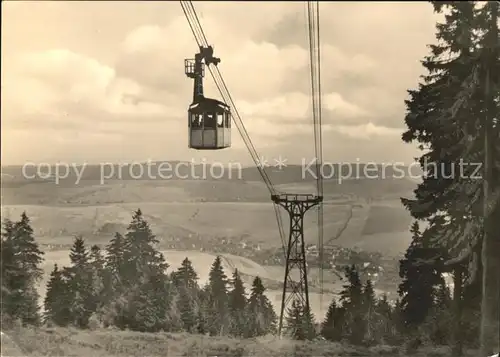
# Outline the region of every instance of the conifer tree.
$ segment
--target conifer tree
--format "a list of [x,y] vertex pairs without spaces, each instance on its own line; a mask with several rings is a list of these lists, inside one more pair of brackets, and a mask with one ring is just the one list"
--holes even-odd
[[72,322],[71,311],[71,304],[68,287],[63,277],[63,271],[59,269],[58,265],[54,263],[54,267],[51,273],[47,286],[46,295],[44,301],[44,321],[54,323],[59,326],[67,326]]
[[83,237],[77,236],[70,251],[70,259],[71,265],[64,269],[64,276],[67,281],[70,295],[71,295],[71,315],[75,326],[82,328],[87,328],[90,317],[94,311],[93,300],[92,277],[92,272],[89,259],[89,253],[86,247]]
[[177,305],[184,330],[190,332],[197,331],[199,310],[201,308],[199,298],[198,276],[192,265],[191,261],[186,257],[179,268],[171,274],[173,282],[177,290],[178,298]]
[[211,335],[225,335],[228,331],[229,325],[228,296],[227,288],[228,280],[223,269],[221,257],[217,256],[212,265],[209,275],[209,281],[206,287],[206,303],[207,321],[209,325],[206,327]]
[[375,311],[377,316],[376,325],[374,331],[376,335],[375,340],[380,343],[387,344],[396,344],[397,331],[393,315],[394,315],[393,309],[389,303],[386,293],[376,303]]
[[[476,38],[474,32],[474,9],[475,5],[473,1],[454,2],[441,2],[433,1],[435,12],[442,12],[446,8],[450,12],[443,23],[437,24],[436,36],[440,43],[430,46],[432,53],[421,62],[428,72],[417,90],[409,91],[410,99],[406,101],[407,113],[405,120],[408,127],[402,138],[405,142],[419,142],[421,150],[428,151],[420,157],[419,161],[424,173],[423,183],[419,184],[415,192],[415,199],[403,199],[404,204],[416,219],[429,219],[430,228],[439,221],[432,219],[438,217],[452,217],[451,225],[464,230],[463,219],[473,220],[473,210],[477,211],[478,206],[464,204],[469,200],[462,190],[461,181],[465,177],[472,175],[472,166],[465,167],[463,172],[457,172],[461,162],[472,162],[469,155],[464,156],[464,149],[468,147],[472,148],[475,143],[469,140],[476,130],[471,107],[463,92],[464,84],[474,72],[473,61]],[[445,236],[441,233],[436,239],[441,246],[453,247],[455,242],[445,242]]]
[[198,325],[198,316],[200,307],[197,298],[196,291],[181,285],[177,288],[176,304],[182,325],[184,331],[192,333],[197,331]]
[[345,311],[345,330],[344,332],[351,343],[359,345],[363,342],[366,330],[366,324],[363,311],[363,295],[362,297],[363,287],[358,272],[355,266],[354,265],[346,268],[346,276],[348,283],[344,285],[343,289],[340,294],[340,301]]
[[9,322],[18,318],[16,310],[15,299],[15,294],[20,287],[17,284],[21,281],[25,280],[25,273],[17,263],[15,257],[14,234],[14,222],[9,219],[4,219],[2,223],[2,228],[1,261],[1,308],[2,322]]
[[332,298],[332,301],[328,307],[328,311],[326,313],[325,319],[321,325],[321,336],[330,341],[336,341],[340,340],[340,337],[336,335],[335,331],[336,323],[337,311],[338,309],[336,300]]
[[105,266],[112,278],[111,282],[113,287],[117,288],[119,283],[125,278],[124,273],[124,265],[125,243],[124,238],[118,231],[110,242],[106,247],[106,259]]
[[[484,285],[482,308],[482,342],[481,357],[492,354],[499,338],[498,315],[499,284],[497,276],[500,268],[496,253],[500,248],[498,241],[499,229],[497,223],[500,216],[498,169],[500,165],[498,140],[499,136],[498,116],[500,45],[498,30],[498,1],[487,2],[482,6],[473,1],[453,2],[432,1],[437,13],[447,13],[444,22],[438,24],[436,36],[440,43],[431,47],[431,53],[422,63],[428,72],[418,89],[410,92],[410,98],[407,102],[408,113],[405,120],[409,130],[402,135],[405,142],[418,141],[427,152],[421,156],[420,162],[425,173],[423,182],[417,187],[415,200],[402,200],[415,218],[427,220],[430,224],[428,230],[440,225],[439,233],[433,237],[448,250],[453,262],[468,258],[470,262],[470,282],[477,278],[478,265],[483,265],[482,278]],[[461,165],[461,163],[483,163],[481,180],[476,178],[476,165]],[[477,246],[483,249],[482,255],[474,251]]]
[[453,322],[451,294],[449,289],[444,280],[436,288],[435,300],[432,312],[428,317],[427,322],[424,327],[427,332],[429,337],[435,344],[442,345],[446,345],[450,343],[450,337],[452,334],[452,330]]
[[23,270],[27,272],[33,282],[38,282],[42,276],[43,272],[39,265],[43,262],[43,257],[44,253],[40,250],[38,245],[35,240],[33,230],[26,212],[22,212],[20,221],[19,221],[14,224],[15,239],[16,253],[16,257],[20,262]]
[[127,278],[125,272],[125,240],[123,236],[117,232],[106,247],[106,256],[105,260],[103,302],[105,303],[101,312],[104,318],[104,325],[114,325],[123,329],[126,325],[125,317],[126,315],[127,293],[130,292],[125,289],[125,283]]
[[247,335],[247,326],[246,313],[247,305],[246,292],[241,278],[237,269],[235,269],[233,273],[232,280],[232,289],[229,293],[230,324],[230,334],[234,336],[241,337]]
[[429,242],[425,240],[420,232],[418,222],[414,222],[411,228],[411,232],[413,236],[412,241],[404,257],[400,262],[400,276],[403,280],[399,286],[399,294],[402,298],[401,303],[401,309],[402,316],[407,332],[414,331],[419,325],[423,323],[434,303],[435,297],[435,287],[442,283],[442,277],[440,272],[431,264],[422,264],[421,261],[426,261],[426,259],[431,259],[436,255],[435,251],[430,246]]
[[[173,295],[169,292],[170,286],[166,272],[168,266],[162,253],[155,247],[159,242],[153,233],[148,223],[144,218],[139,208],[133,215],[123,242],[123,256],[120,283],[122,287],[122,293],[119,297],[120,303],[117,308],[117,316],[127,316],[120,324],[135,330],[144,331],[157,331],[165,326],[169,309],[169,299]],[[115,244],[120,239],[116,236]],[[154,312],[154,316],[146,315]]]
[[184,310],[182,308],[183,301],[181,295],[175,285],[172,285],[169,291],[170,298],[169,299],[167,315],[166,322],[166,331],[172,332],[189,331],[192,323],[191,317],[190,319],[186,318],[186,313],[190,317],[192,316],[192,311]]
[[291,306],[287,311],[286,322],[286,326],[287,332],[292,339],[299,340],[311,340],[315,337],[314,320],[313,316],[299,299],[294,299]]
[[168,266],[162,254],[155,248],[159,241],[153,233],[148,223],[144,218],[140,209],[133,213],[132,221],[125,236],[124,245],[124,255],[125,272],[127,280],[127,284],[134,284],[147,281],[149,275],[155,275],[158,273],[164,274]]
[[92,289],[91,296],[92,300],[90,304],[91,306],[91,310],[97,312],[102,313],[101,310],[106,303],[105,284],[108,283],[107,275],[105,269],[105,259],[103,255],[99,246],[93,245],[90,250],[89,261],[90,268],[91,272],[91,283]]
[[377,327],[376,317],[376,313],[375,308],[377,303],[373,285],[370,279],[368,279],[365,284],[362,294],[362,302],[364,315],[366,326],[366,333],[365,338],[369,341],[374,341]]
[[2,314],[11,319],[19,319],[23,324],[34,325],[39,324],[41,319],[39,305],[38,306],[39,297],[36,286],[42,275],[42,271],[39,266],[43,260],[43,252],[40,251],[38,245],[35,240],[28,216],[23,212],[19,221],[14,223],[8,219],[3,221],[2,248]]
[[186,257],[182,262],[180,267],[176,271],[172,273],[172,279],[174,283],[177,287],[183,286],[189,289],[196,291],[198,290],[198,276],[192,265],[192,262]]
[[252,283],[251,293],[247,303],[248,329],[248,337],[254,337],[276,333],[277,327],[277,316],[270,301],[265,294],[266,289],[265,288],[260,277],[255,277]]
[[157,332],[162,329],[168,329],[167,322],[173,322],[166,319],[171,311],[170,309],[169,292],[167,287],[164,273],[159,272],[157,273],[148,275],[146,283],[142,284],[140,289],[136,290],[130,303],[127,316],[128,316],[128,328],[135,331],[148,332]]
[[402,303],[400,299],[396,299],[393,310],[392,317],[391,321],[394,328],[395,334],[395,338],[398,342],[402,342],[402,338],[406,333],[406,328],[404,318]]
[[205,334],[208,332],[207,328],[208,324],[207,317],[207,306],[208,306],[206,294],[206,289],[199,289],[197,298],[199,302],[199,307],[197,313],[197,321],[196,332],[199,334]]

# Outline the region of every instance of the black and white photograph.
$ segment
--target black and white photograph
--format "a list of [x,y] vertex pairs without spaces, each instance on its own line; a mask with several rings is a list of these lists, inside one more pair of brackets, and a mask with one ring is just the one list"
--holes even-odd
[[500,357],[500,1],[136,1],[6,0],[2,2],[1,61],[1,357],[373,357]]

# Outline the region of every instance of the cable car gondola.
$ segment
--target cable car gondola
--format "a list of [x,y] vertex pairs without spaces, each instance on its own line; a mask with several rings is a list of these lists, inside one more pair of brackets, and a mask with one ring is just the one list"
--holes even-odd
[[200,47],[200,52],[195,55],[195,59],[185,59],[185,74],[190,78],[194,78],[193,101],[188,110],[188,127],[189,137],[188,142],[189,148],[200,150],[217,150],[227,148],[231,146],[231,114],[230,107],[226,104],[218,100],[205,97],[203,89],[204,66],[212,64],[216,65],[220,62],[219,58],[213,57],[213,48],[210,46],[206,47]]

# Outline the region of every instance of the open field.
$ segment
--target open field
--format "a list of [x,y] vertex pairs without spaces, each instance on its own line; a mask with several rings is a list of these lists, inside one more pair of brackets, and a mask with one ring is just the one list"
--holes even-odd
[[[100,329],[96,330],[83,330],[56,328],[47,328],[35,329],[18,328],[4,332],[2,336],[2,355],[15,356],[78,356],[113,357],[145,356],[154,357],[158,356],[179,357],[183,356],[200,357],[241,357],[245,356],[252,357],[311,357],[318,356],[341,357],[357,356],[361,357],[380,356],[387,357],[406,356],[400,353],[400,348],[387,346],[376,346],[368,348],[348,346],[324,341],[302,342],[267,336],[255,339],[239,340],[229,338],[182,334],[160,333],[153,334]],[[445,347],[424,348],[411,356],[417,357],[439,356],[450,356],[450,350]],[[477,351],[470,351],[466,356],[477,356]]]
[[[267,248],[281,246],[273,207],[271,203],[203,202],[199,203],[187,202],[144,202],[98,205],[65,206],[37,205],[2,205],[2,216],[16,219],[24,210],[31,219],[36,234],[42,244],[71,244],[72,237],[77,234],[82,234],[97,243],[102,239],[106,241],[113,232],[124,232],[130,221],[132,212],[140,208],[160,240],[174,238],[178,239],[202,236],[208,239],[221,238],[257,244]],[[384,216],[376,212],[380,207],[376,204],[324,204],[324,243],[351,248],[360,248],[392,255],[397,255],[404,251],[410,242],[408,228],[411,221],[407,212],[401,207],[383,208]],[[314,245],[317,241],[317,214],[312,210],[306,214],[304,223],[306,243]],[[337,240],[332,241],[348,218],[352,209],[352,217],[347,228]],[[281,209],[285,230],[288,230],[288,218],[286,212]]]

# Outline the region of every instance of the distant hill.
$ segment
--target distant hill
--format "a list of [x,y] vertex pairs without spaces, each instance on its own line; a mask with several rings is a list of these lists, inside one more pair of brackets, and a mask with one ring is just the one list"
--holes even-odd
[[[53,166],[37,168],[29,166],[2,166],[2,184],[9,186],[22,181],[39,182],[53,179],[58,171],[61,184],[74,184],[77,180],[84,181],[112,181],[116,180],[131,181],[155,181],[196,179],[197,180],[227,180],[257,182],[262,182],[262,175],[256,167],[242,167],[236,164],[229,164],[223,169],[218,164],[195,164],[179,161],[165,161],[161,162],[128,164],[121,165],[117,164],[87,165],[72,167],[68,170],[64,167]],[[394,166],[354,163],[337,165],[324,164],[320,171],[325,181],[337,181],[371,179],[400,179],[420,175],[414,168],[410,169],[403,166]],[[308,165],[290,165],[280,168],[267,167],[263,170],[275,185],[311,181],[316,178],[316,166],[307,164]]]
[[[199,236],[215,239],[241,240],[276,247],[280,245],[275,216],[272,206],[269,192],[255,167],[242,168],[240,178],[237,170],[221,179],[181,179],[192,174],[191,170],[200,175],[205,169],[201,164],[191,168],[183,164],[172,179],[135,179],[123,173],[129,171],[122,168],[122,178],[114,177],[100,182],[99,165],[85,167],[79,181],[75,172],[59,183],[54,177],[29,179],[35,172],[12,166],[2,168],[2,212],[4,216],[18,217],[25,210],[31,218],[38,236],[51,244],[68,244],[74,234],[83,234],[99,240],[101,236],[107,239],[114,231],[125,231],[134,209],[141,208],[159,236],[182,239]],[[379,251],[386,254],[400,254],[408,246],[410,237],[408,233],[412,218],[400,203],[400,197],[412,197],[417,182],[406,177],[399,178],[402,173],[392,168],[378,168],[378,175],[372,170],[366,175],[363,166],[354,164],[349,169],[346,165],[337,175],[324,180],[324,218],[325,244]],[[303,177],[303,167],[295,165],[280,170],[266,169],[278,192],[297,192],[316,193],[315,179]],[[317,236],[316,214],[312,211],[307,214],[304,230],[309,243],[315,243]],[[332,240],[344,226],[350,211],[351,217],[348,226],[338,239]],[[282,216],[288,230],[288,216],[283,210]],[[347,174],[356,170],[360,173],[349,179]],[[169,162],[170,167],[178,166],[180,162]],[[189,171],[182,172],[183,167]]]
[[[239,240],[245,237],[252,242],[279,246],[279,241],[275,241],[277,228],[269,193],[256,168],[242,168],[240,180],[237,171],[223,179],[183,179],[179,177],[163,180],[134,179],[123,175],[121,180],[116,178],[99,182],[99,172],[101,168],[95,165],[86,167],[80,181],[76,184],[76,173],[57,184],[52,176],[48,179],[30,179],[23,177],[22,167],[6,167],[2,169],[2,214],[17,217],[24,209],[32,218],[38,235],[51,242],[62,236],[70,237],[75,234],[108,235],[126,228],[133,210],[140,207],[158,233],[180,238],[201,235]],[[356,165],[345,169],[343,176],[339,175],[324,180],[325,210],[325,242],[334,237],[344,224],[351,210],[352,217],[348,227],[335,244],[397,254],[404,250],[409,242],[407,233],[411,220],[409,213],[401,206],[400,197],[411,197],[416,186],[415,181],[407,178],[398,178],[393,169],[379,167],[379,178],[370,178],[363,174],[362,166],[357,166],[360,174],[351,179],[347,178],[349,170],[356,173]],[[301,166],[289,166],[280,171],[267,169],[268,173],[278,192],[302,192],[315,193],[315,179],[303,178]],[[306,234],[313,244],[317,236],[315,214],[310,211],[305,226]],[[283,217],[286,228],[288,217],[283,212]],[[33,175],[33,171],[25,171],[24,176]],[[199,164],[193,170],[204,170]],[[381,238],[384,242],[384,247],[378,244]],[[180,162],[169,162],[172,167]],[[178,171],[183,175],[192,174]]]
[[[138,201],[173,201],[184,200],[225,202],[230,201],[269,202],[270,196],[256,167],[226,170],[221,178],[214,178],[208,166],[176,162],[162,162],[149,165],[118,166],[106,166],[90,165],[66,171],[61,167],[58,176],[56,166],[47,169],[40,175],[34,167],[24,170],[19,166],[2,167],[2,204],[93,204],[122,203]],[[411,195],[416,185],[415,181],[402,173],[409,168],[395,168],[379,166],[376,170],[366,170],[366,165],[352,164],[351,166],[345,165],[333,174],[324,168],[324,190],[326,199],[330,199],[353,195],[366,199],[398,199],[402,196]],[[289,192],[315,192],[315,177],[300,165],[287,166],[281,170],[266,168],[266,173],[278,190]],[[222,171],[217,168],[213,173],[218,174]]]

